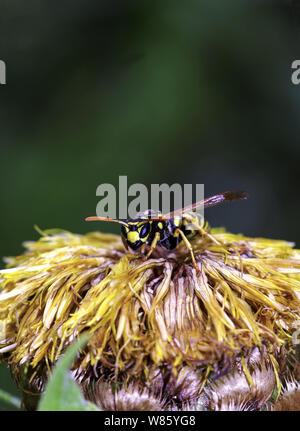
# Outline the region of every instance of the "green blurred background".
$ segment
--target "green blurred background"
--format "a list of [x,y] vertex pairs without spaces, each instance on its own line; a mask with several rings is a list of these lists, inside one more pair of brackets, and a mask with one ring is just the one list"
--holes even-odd
[[[0,256],[20,254],[23,240],[35,240],[39,236],[33,228],[34,223],[43,229],[57,227],[81,233],[96,229],[118,233],[118,226],[107,224],[86,224],[84,217],[96,214],[96,187],[103,182],[118,185],[119,175],[128,175],[128,184],[175,183],[204,183],[206,196],[232,189],[242,189],[250,192],[249,200],[207,210],[206,215],[212,225],[224,225],[229,230],[252,236],[265,236],[290,240],[300,246],[299,220],[300,86],[291,84],[291,62],[299,58],[300,12],[299,2],[291,1],[216,0],[198,1],[161,1],[63,0],[56,4],[50,1],[28,0],[24,3],[7,0],[0,0],[0,58],[7,64],[7,84],[0,86],[1,197]],[[0,387],[12,393],[17,393],[6,368],[3,364],[0,368]],[[1,410],[9,409],[8,405],[1,404]]]

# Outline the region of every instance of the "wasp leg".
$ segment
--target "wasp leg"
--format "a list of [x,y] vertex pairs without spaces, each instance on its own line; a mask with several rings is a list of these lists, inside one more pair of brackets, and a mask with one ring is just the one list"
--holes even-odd
[[150,256],[155,248],[159,239],[160,239],[160,233],[158,232],[156,232],[153,240],[150,246],[150,250],[149,251],[145,257],[144,259],[147,260]]
[[216,240],[213,236],[197,223],[196,224],[194,220],[192,223],[195,228],[195,229],[201,236],[205,236],[211,239],[214,243],[218,245],[223,245],[217,240]]
[[195,259],[195,258],[192,247],[189,241],[182,231],[180,230],[182,229],[177,228],[174,233],[174,235],[175,237],[179,235],[181,236],[184,242],[190,253],[193,263],[194,266],[197,272],[200,272],[200,270]]
[[214,238],[204,227],[206,225],[208,225],[208,223],[201,223],[203,224],[202,226],[197,222],[197,218],[193,217],[190,216],[192,215],[187,214],[185,215],[184,216],[184,221],[192,226],[192,229],[190,230],[196,230],[200,235],[201,236],[205,236],[209,238],[215,243],[218,245],[222,245],[219,241]]
[[195,225],[196,229],[201,236],[207,236],[209,238],[218,245],[223,245],[210,234],[202,228],[200,226],[196,226]]
[[146,247],[146,244],[144,244],[140,247],[140,251],[142,255],[143,254]]

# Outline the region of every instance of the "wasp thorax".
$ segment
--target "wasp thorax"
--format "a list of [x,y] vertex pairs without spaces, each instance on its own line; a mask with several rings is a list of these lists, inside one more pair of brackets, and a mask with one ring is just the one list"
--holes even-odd
[[148,209],[147,210],[140,212],[136,215],[136,218],[139,219],[150,219],[157,218],[161,216],[163,216],[162,215],[161,211],[158,210]]

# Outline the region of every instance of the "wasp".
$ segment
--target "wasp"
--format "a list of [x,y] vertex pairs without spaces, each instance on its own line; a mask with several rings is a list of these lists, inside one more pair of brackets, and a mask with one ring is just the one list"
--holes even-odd
[[148,210],[137,214],[136,218],[124,220],[113,219],[95,216],[87,217],[85,221],[102,221],[115,222],[121,224],[121,237],[125,248],[135,251],[140,249],[141,251],[147,246],[151,247],[143,259],[149,258],[155,248],[159,246],[167,250],[173,250],[183,241],[190,253],[194,265],[197,271],[199,271],[190,241],[197,235],[205,236],[209,236],[214,242],[219,243],[214,237],[210,235],[210,227],[207,221],[199,214],[194,211],[200,207],[205,208],[229,201],[247,199],[247,193],[243,191],[228,191],[202,200],[181,209],[163,215],[160,211]]

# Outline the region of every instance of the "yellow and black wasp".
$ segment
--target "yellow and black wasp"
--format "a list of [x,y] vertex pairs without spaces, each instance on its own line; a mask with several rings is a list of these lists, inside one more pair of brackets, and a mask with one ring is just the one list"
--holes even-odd
[[167,250],[174,250],[182,240],[190,252],[194,266],[198,270],[190,240],[198,234],[202,236],[208,235],[214,242],[214,238],[209,235],[210,227],[208,223],[201,215],[194,212],[197,208],[202,207],[204,208],[216,205],[220,203],[228,201],[246,199],[248,194],[243,191],[229,191],[205,199],[181,209],[163,215],[160,211],[148,210],[137,214],[136,218],[124,220],[113,219],[95,216],[87,217],[85,221],[101,221],[116,222],[121,224],[121,236],[125,247],[134,250],[143,249],[148,245],[150,248],[144,259],[149,258],[156,246],[160,246]]

